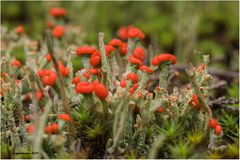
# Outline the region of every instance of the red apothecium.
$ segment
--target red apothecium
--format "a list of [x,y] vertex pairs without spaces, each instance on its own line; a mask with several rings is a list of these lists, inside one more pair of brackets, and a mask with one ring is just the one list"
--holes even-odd
[[61,38],[64,34],[64,27],[62,26],[55,26],[53,30],[52,31],[53,36],[56,38]]
[[152,73],[153,71],[150,67],[146,66],[141,66],[139,69],[148,73]]
[[201,107],[200,104],[198,100],[198,98],[196,94],[193,94],[191,101],[189,102],[189,106],[190,105],[198,109],[198,111]]
[[123,57],[124,56],[127,54],[127,43],[122,43],[122,46],[120,48],[120,53]]
[[75,89],[76,93],[84,94],[88,94],[93,92],[93,85],[89,82],[79,82],[76,87]]
[[76,51],[76,52],[78,56],[85,54],[90,55],[92,54],[97,50],[91,46],[81,46],[83,47],[78,47]]
[[135,73],[130,73],[127,75],[127,79],[132,81],[133,83],[137,83],[138,81],[138,75]]
[[20,25],[16,28],[16,32],[19,34],[22,34],[24,31],[24,29],[22,25]]
[[68,114],[62,113],[64,114],[59,114],[58,117],[58,119],[68,122],[72,121],[71,120],[71,118],[69,114]]
[[101,62],[101,58],[100,53],[101,52],[97,51],[91,55],[90,59],[90,63],[93,67],[97,67]]
[[121,47],[122,45],[122,41],[118,39],[113,39],[107,44],[110,45],[114,47]]
[[110,53],[114,52],[115,50],[115,48],[113,46],[109,45],[105,45],[106,56],[109,57],[110,57]]
[[78,77],[73,77],[72,81],[72,85],[73,84],[77,85],[80,81],[80,78]]
[[50,15],[52,15],[54,17],[65,17],[66,15],[66,10],[63,8],[58,7],[58,9],[56,6],[55,8],[51,8],[49,11]]
[[52,58],[50,54],[49,53],[45,55],[46,59],[48,62],[52,61]]
[[34,132],[35,128],[33,125],[29,125],[27,129],[27,131],[30,135],[31,134]]
[[164,108],[160,106],[159,108],[158,106],[157,112],[161,113],[162,111],[163,113]]
[[176,63],[176,57],[174,55],[170,54],[161,54],[156,56],[154,57],[153,57],[152,61],[152,65],[155,66],[157,66],[161,63],[165,61],[171,61],[173,65],[174,64]]
[[17,60],[13,60],[10,64],[12,67],[15,66],[18,68],[21,67],[21,62]]
[[215,128],[215,133],[216,135],[220,135],[222,131],[222,127],[218,124]]
[[46,85],[53,86],[55,84],[57,77],[57,75],[55,71],[49,70],[45,69],[47,70],[42,70],[38,71],[38,75],[41,77],[43,85],[48,86]]
[[122,88],[126,87],[126,81],[124,80],[123,79],[120,83],[120,85]]
[[136,48],[135,49],[133,55],[132,53],[133,57],[134,57],[142,61],[143,61],[144,57],[144,49],[139,47],[138,47]]
[[93,90],[96,96],[101,99],[105,99],[108,95],[108,90],[105,86],[105,85],[102,84],[97,81],[94,81],[93,84]]
[[52,133],[52,126],[51,125],[47,125],[45,128],[45,133],[49,134]]
[[144,34],[139,28],[133,27],[129,29],[128,32],[128,38],[137,38],[144,39],[145,35]]
[[214,128],[218,125],[218,121],[216,119],[212,118],[209,120],[209,126],[210,128]]
[[61,61],[58,61],[58,67],[61,73],[64,77],[67,77],[68,76],[70,72],[69,68],[65,67]]
[[142,65],[142,61],[138,59],[131,55],[130,57],[129,55],[129,60],[131,64],[138,64],[140,67]]

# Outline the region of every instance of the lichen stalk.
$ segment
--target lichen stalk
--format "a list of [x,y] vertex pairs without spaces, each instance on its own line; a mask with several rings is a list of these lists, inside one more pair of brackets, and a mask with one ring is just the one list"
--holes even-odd
[[112,77],[111,68],[106,56],[105,46],[104,43],[104,33],[100,32],[99,35],[99,45],[101,57],[103,69],[103,71],[106,75],[107,81],[110,87],[110,90],[113,90],[112,81]]

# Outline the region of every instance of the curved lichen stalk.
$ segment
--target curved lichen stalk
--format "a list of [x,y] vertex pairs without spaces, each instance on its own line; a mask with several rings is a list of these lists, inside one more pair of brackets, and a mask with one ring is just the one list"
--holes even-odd
[[102,63],[103,71],[106,75],[107,81],[109,85],[109,89],[112,90],[113,90],[112,79],[112,77],[111,68],[106,56],[106,54],[104,42],[104,33],[100,32],[99,35],[99,45],[101,57]]

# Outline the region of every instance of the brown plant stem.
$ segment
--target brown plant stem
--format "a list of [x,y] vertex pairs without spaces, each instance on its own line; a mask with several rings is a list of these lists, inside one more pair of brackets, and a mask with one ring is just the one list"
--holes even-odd
[[[53,42],[52,35],[51,37],[51,33],[49,30],[47,33],[47,45],[49,52],[51,55],[55,70],[56,70],[59,82],[61,87],[60,88],[60,94],[61,96],[64,109],[65,112],[70,115],[70,110],[71,110],[68,99],[67,100],[66,89],[64,82],[63,77],[58,67],[57,61],[54,55]],[[72,127],[71,123],[68,123],[67,127],[70,135],[70,144],[73,140],[72,137],[74,132],[74,128]]]

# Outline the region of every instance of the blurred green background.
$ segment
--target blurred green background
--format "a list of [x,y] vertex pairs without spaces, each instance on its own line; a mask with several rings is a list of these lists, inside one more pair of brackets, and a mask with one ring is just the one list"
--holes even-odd
[[40,1],[34,2],[12,2],[1,2],[1,12],[2,24],[10,28],[15,28],[18,24],[22,24],[25,28],[26,32],[33,38],[39,40],[43,40],[43,32],[46,27],[47,19],[49,18],[48,11],[51,7],[62,7],[66,8],[68,17],[66,21],[72,24],[77,25],[82,28],[87,34],[85,41],[90,44],[97,43],[97,33],[101,31],[105,33],[106,37],[106,41],[116,36],[116,31],[120,26],[129,25],[134,25],[141,28],[146,35],[143,45],[147,47],[151,43],[157,55],[161,51],[176,54],[179,62],[186,63],[191,61],[195,61],[197,56],[193,56],[195,50],[210,54],[212,65],[217,68],[229,69],[238,71],[239,36],[238,29],[239,20],[238,13],[238,2],[190,2],[166,2],[162,1],[146,2],[130,2],[124,1],[120,2],[90,2],[84,1],[80,2],[44,2]]

